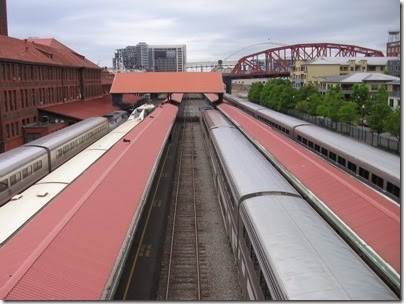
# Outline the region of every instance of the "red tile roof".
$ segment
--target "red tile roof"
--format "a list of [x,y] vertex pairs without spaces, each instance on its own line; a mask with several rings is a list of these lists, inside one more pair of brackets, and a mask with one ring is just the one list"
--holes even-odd
[[110,93],[224,93],[224,87],[221,72],[147,72],[145,73],[122,73],[116,74]]
[[29,39],[23,40],[11,37],[0,35],[0,60],[12,60],[33,63],[73,67],[81,67],[102,69],[84,57],[84,56],[77,53],[53,38],[49,39]]
[[[61,104],[46,106],[39,108],[44,111],[61,115],[67,117],[79,120],[83,120],[90,117],[98,116],[102,116],[110,113],[119,109],[121,109],[117,106],[112,106],[112,95],[107,95],[102,97],[94,99],[88,100],[82,100],[69,102]],[[141,97],[137,96],[124,94],[123,99],[124,104],[134,104]]]

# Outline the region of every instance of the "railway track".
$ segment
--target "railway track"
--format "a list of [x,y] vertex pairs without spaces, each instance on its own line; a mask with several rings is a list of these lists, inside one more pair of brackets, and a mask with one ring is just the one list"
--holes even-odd
[[171,234],[168,258],[168,263],[165,268],[166,272],[166,277],[165,300],[201,300],[206,293],[207,285],[203,278],[206,278],[205,268],[205,254],[198,238],[198,232],[199,228],[198,219],[198,193],[195,181],[196,170],[194,161],[196,156],[194,141],[194,136],[195,132],[200,132],[199,124],[194,122],[182,122],[182,137],[180,143],[181,147],[179,153],[179,158],[177,162],[178,172],[176,177],[175,194],[168,229]]

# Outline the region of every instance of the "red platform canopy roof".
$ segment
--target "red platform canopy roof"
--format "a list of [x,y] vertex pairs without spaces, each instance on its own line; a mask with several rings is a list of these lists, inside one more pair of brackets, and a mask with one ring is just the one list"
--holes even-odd
[[225,93],[221,72],[146,72],[144,73],[119,73],[115,76],[110,93],[114,94],[129,93],[211,93]]

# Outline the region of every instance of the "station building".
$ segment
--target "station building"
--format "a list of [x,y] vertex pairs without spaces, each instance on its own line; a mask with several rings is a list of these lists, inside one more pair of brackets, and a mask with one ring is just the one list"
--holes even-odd
[[[50,121],[41,121],[38,110],[49,105],[61,104],[73,101],[84,100],[102,96],[104,92],[112,82],[108,79],[102,80],[102,69],[81,55],[54,39],[27,39],[23,40],[0,34],[0,153],[19,146],[30,140],[34,136],[30,136],[30,127],[36,128],[35,124],[48,124]],[[35,133],[37,137],[53,132],[65,126],[60,124],[57,125],[52,124],[39,134]]]

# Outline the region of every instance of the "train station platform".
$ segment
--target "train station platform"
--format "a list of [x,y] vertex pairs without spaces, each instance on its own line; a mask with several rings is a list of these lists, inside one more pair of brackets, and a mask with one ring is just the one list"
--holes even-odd
[[178,108],[167,103],[158,108],[140,124],[126,135],[124,140],[118,142],[101,158],[34,217],[0,248],[0,300],[97,300],[108,299],[116,284],[138,222],[165,145],[170,139],[170,133],[174,123]]

